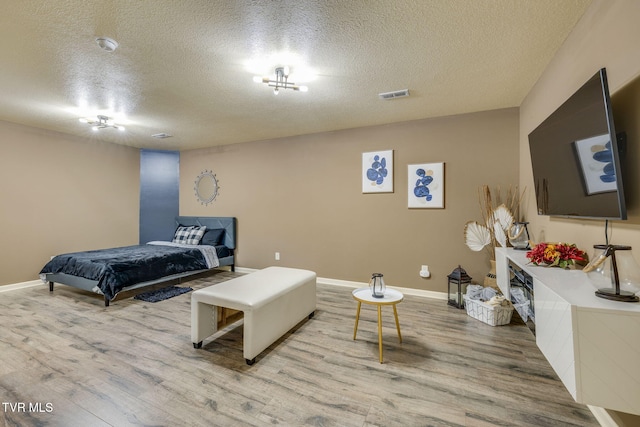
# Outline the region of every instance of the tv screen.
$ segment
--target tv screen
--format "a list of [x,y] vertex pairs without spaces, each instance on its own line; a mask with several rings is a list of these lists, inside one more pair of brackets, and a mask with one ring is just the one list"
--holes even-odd
[[621,173],[619,145],[613,121],[605,69],[603,68],[591,78],[534,130],[528,135],[532,164],[538,214],[565,217],[603,219],[626,219],[626,211]]

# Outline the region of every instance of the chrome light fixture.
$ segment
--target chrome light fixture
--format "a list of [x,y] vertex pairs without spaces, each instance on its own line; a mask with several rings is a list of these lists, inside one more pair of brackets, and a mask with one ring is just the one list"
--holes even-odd
[[96,119],[88,118],[81,118],[78,120],[82,123],[85,123],[90,125],[95,132],[100,129],[109,128],[114,128],[123,132],[125,129],[123,126],[115,124],[112,119],[106,116],[102,115],[97,115]]
[[289,67],[277,67],[275,70],[275,81],[268,77],[260,77],[256,76],[253,80],[259,83],[265,83],[270,87],[274,87],[274,93],[276,96],[279,92],[279,89],[291,89],[296,91],[307,92],[308,90],[307,86],[300,86],[288,81],[289,73]]

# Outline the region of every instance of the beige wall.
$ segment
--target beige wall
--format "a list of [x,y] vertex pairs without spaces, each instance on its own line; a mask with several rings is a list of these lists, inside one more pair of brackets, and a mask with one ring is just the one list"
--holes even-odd
[[[481,281],[488,270],[488,257],[483,253],[471,252],[464,243],[463,228],[467,221],[480,219],[477,190],[481,183],[506,188],[517,184],[518,132],[518,109],[507,109],[494,111],[340,131],[191,151],[181,152],[180,211],[181,215],[234,216],[238,218],[238,265],[256,269],[271,265],[306,268],[316,271],[320,277],[353,281],[367,282],[372,272],[382,272],[388,285],[445,292],[448,274],[460,263],[474,279]],[[445,162],[445,209],[407,209],[407,164]],[[362,152],[394,149],[394,194],[362,194]],[[213,169],[220,181],[221,191],[213,205],[201,206],[195,199],[193,186],[196,176],[204,169]],[[418,274],[422,264],[429,264],[433,278],[423,279]],[[281,252],[281,261],[274,261],[275,251]]]
[[[533,183],[527,135],[592,75],[600,68],[606,67],[617,131],[626,131],[628,139],[628,149],[626,161],[625,190],[627,195],[628,221],[612,221],[611,244],[632,245],[635,259],[640,260],[640,181],[638,173],[640,162],[640,72],[640,27],[637,22],[640,17],[640,2],[636,0],[595,0],[533,89],[522,103],[520,110],[520,184],[531,187]],[[535,201],[530,193],[527,214],[533,236],[539,240],[567,241],[575,243],[593,255],[593,244],[604,243],[604,221],[588,220],[552,219],[546,216],[538,216],[535,211]],[[640,417],[611,411],[620,426],[640,426]]]
[[139,217],[139,150],[113,144],[104,143],[0,121],[0,195],[0,221],[3,230],[0,248],[0,285],[23,282],[37,279],[39,271],[52,255],[67,252],[133,244],[137,244]]
[[[528,134],[600,68],[606,67],[610,91],[613,99],[614,119],[618,131],[626,130],[628,138],[627,171],[625,178],[625,190],[627,194],[628,221],[612,221],[611,243],[630,245],[634,247],[635,258],[640,259],[640,188],[637,169],[640,162],[640,120],[640,104],[638,84],[634,81],[640,73],[640,27],[636,24],[640,16],[640,2],[633,0],[595,0],[521,105],[520,112],[520,184],[532,188],[533,182],[528,145]],[[535,209],[535,200],[530,192],[527,207],[527,218],[531,223],[532,237],[538,241],[545,240],[574,242],[592,255],[594,244],[604,243],[604,221],[594,220],[553,219],[547,216],[537,216]]]

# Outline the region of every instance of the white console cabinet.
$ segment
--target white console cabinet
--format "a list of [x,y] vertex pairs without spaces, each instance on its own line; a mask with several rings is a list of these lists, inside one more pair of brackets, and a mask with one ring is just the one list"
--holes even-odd
[[509,260],[533,278],[535,315],[536,343],[574,399],[579,403],[640,415],[640,303],[617,302],[596,297],[594,293],[596,288],[582,271],[530,265],[525,252],[507,248],[496,248],[496,269],[498,286],[506,296],[510,296],[510,283]]

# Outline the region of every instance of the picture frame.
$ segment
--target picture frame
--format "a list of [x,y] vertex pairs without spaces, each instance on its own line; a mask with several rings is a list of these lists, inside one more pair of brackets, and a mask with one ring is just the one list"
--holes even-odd
[[437,163],[425,163],[408,165],[408,208],[444,208],[444,162]]
[[609,134],[604,134],[584,139],[573,142],[578,165],[580,170],[585,192],[588,195],[617,191],[617,186],[613,160],[612,146]]
[[389,193],[394,191],[393,182],[393,150],[385,150],[381,151],[366,152],[362,154],[362,193]]

